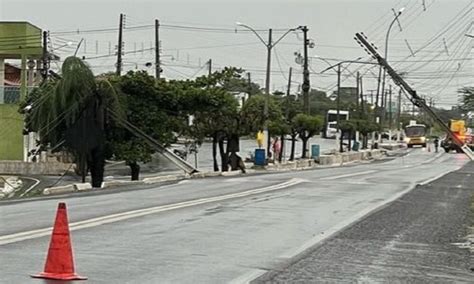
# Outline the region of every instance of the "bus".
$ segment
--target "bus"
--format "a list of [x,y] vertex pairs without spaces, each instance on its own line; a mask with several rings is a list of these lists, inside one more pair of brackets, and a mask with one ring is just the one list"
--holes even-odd
[[415,145],[421,145],[422,147],[426,147],[426,126],[422,124],[411,124],[406,126],[404,130],[405,134],[405,141],[407,145],[408,148],[412,148]]
[[[337,110],[328,110],[325,117],[325,121],[324,125],[323,136],[325,138],[336,138],[337,130]],[[348,120],[349,118],[349,111],[340,110],[339,113],[339,118],[341,121],[344,120]]]

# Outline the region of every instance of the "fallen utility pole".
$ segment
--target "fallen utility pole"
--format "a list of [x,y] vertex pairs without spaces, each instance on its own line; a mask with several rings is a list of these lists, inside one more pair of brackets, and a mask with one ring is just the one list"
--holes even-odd
[[401,87],[411,96],[410,101],[415,105],[426,112],[430,117],[442,127],[451,138],[455,144],[459,146],[468,157],[472,160],[474,160],[474,154],[468,146],[459,138],[451,131],[447,124],[442,121],[426,103],[425,99],[419,96],[416,91],[411,88],[408,84],[387,62],[377,51],[377,49],[374,45],[369,43],[366,37],[363,33],[356,33],[355,40],[375,59],[376,59],[381,66],[386,69],[387,73],[391,76],[392,80],[399,86]]
[[171,151],[162,145],[160,143],[140,129],[116,113],[112,109],[108,109],[109,114],[120,124],[127,130],[139,138],[143,139],[149,146],[153,148],[164,157],[173,163],[184,171],[189,174],[193,174],[199,171],[187,162]]

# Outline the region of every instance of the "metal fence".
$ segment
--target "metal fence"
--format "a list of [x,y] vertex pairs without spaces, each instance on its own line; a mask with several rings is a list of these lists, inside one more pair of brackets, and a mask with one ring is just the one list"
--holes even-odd
[[[19,86],[0,86],[0,104],[18,104],[20,101],[21,94]],[[27,89],[28,93],[34,89],[34,87],[28,87]]]

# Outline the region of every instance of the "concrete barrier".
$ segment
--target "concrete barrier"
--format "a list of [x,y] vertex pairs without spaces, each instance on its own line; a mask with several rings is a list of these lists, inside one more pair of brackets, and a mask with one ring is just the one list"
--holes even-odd
[[90,183],[75,183],[77,184],[73,184],[74,189],[77,191],[81,191],[88,190],[92,189],[92,187]]
[[62,186],[46,188],[43,191],[43,195],[51,195],[58,194],[71,193],[75,191],[75,189],[74,185],[64,185],[66,186]]
[[62,163],[56,162],[38,162],[38,163],[18,161],[0,161],[0,174],[19,175],[62,175],[66,170],[72,169],[71,164]]
[[168,175],[166,176],[160,176],[147,178],[143,179],[143,182],[146,184],[151,184],[163,182],[172,181],[176,181],[184,178],[184,176]]
[[201,178],[210,177],[215,177],[220,176],[223,174],[220,172],[215,172],[211,171],[213,172],[198,172],[194,173],[191,175],[190,176],[191,179]]

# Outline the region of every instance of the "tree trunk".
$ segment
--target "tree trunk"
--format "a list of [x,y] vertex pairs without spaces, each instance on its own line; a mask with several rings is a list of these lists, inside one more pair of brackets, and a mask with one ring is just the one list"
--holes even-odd
[[235,134],[231,134],[228,139],[227,148],[227,152],[228,162],[231,166],[231,170],[234,171],[239,169],[239,158],[240,158],[237,154],[238,151],[239,153],[239,136]]
[[91,150],[88,159],[87,163],[91,173],[91,183],[92,187],[97,188],[101,188],[103,180],[104,170],[104,166],[105,162],[104,157],[104,148],[99,146]]
[[285,135],[281,135],[280,140],[281,146],[279,155],[278,160],[281,163],[282,162],[283,152],[285,149],[284,147],[285,143]]
[[221,164],[222,172],[227,172],[228,170],[228,159],[227,154],[224,149],[224,144],[225,136],[223,135],[220,136],[218,142],[221,159]]
[[306,148],[309,137],[301,137],[300,135],[300,137],[302,141],[302,157],[300,158],[305,159],[306,157]]
[[139,180],[140,166],[135,162],[129,162],[127,163],[131,170],[131,179],[132,181],[137,180]]
[[339,138],[340,144],[339,148],[339,152],[343,152],[343,143],[344,131],[341,130],[341,134]]
[[295,152],[296,136],[297,135],[292,134],[291,137],[292,142],[291,147],[291,151],[289,160],[292,161],[294,160]]
[[352,133],[353,135],[352,131],[348,131],[349,135],[348,133],[348,152],[352,151],[351,150],[351,147]]
[[219,168],[217,160],[217,133],[214,133],[212,143],[212,147],[213,163],[214,171],[217,172],[219,171]]

